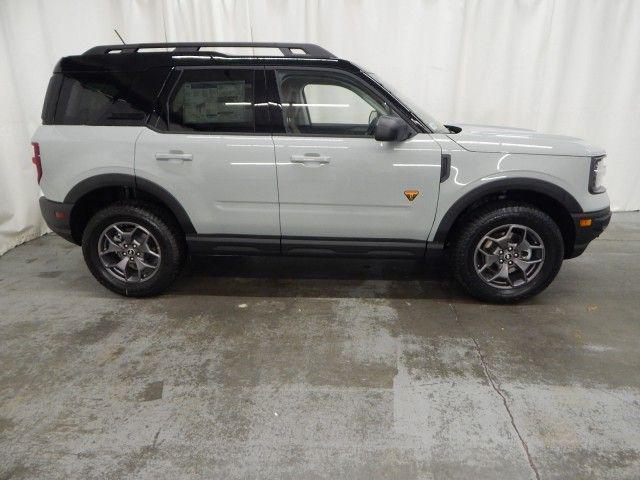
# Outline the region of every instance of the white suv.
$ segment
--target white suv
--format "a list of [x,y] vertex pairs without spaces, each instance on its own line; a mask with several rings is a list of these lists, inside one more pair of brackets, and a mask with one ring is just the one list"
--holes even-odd
[[[444,125],[398,94],[374,75],[312,44],[236,43],[179,43],[98,46],[81,55],[61,58],[48,85],[40,126],[33,137],[34,159],[42,191],[41,210],[51,230],[82,247],[88,267],[101,284],[122,295],[147,296],[161,292],[177,277],[187,254],[323,255],[422,258],[430,251],[448,251],[452,273],[472,295],[486,301],[508,302],[520,300],[542,291],[555,277],[563,260],[577,256],[602,232],[610,220],[609,199],[602,185],[605,152],[579,139],[519,129],[470,125]],[[250,55],[228,53],[229,48],[248,51]],[[255,55],[255,49],[270,50],[270,55]]]

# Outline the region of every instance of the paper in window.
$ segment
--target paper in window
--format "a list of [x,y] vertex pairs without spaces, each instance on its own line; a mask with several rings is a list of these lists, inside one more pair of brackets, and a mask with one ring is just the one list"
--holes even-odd
[[214,81],[212,82],[189,82],[184,84],[184,97],[183,118],[185,123],[190,124],[215,123],[245,123],[251,121],[252,104],[246,97],[246,81]]

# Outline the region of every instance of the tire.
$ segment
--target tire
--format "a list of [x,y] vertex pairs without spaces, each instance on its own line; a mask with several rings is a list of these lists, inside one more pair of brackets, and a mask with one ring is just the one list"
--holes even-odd
[[[564,257],[564,242],[558,225],[544,212],[530,205],[517,203],[497,204],[493,203],[475,210],[463,218],[450,247],[450,258],[453,275],[470,295],[480,300],[495,303],[513,303],[521,301],[539,293],[551,283],[559,271]],[[510,236],[512,241],[504,241]],[[496,237],[501,243],[493,241]]]
[[[82,246],[85,261],[92,274],[102,285],[121,295],[133,297],[145,297],[159,294],[172,284],[180,272],[185,262],[186,248],[183,234],[179,226],[166,214],[160,209],[152,205],[134,201],[124,201],[109,205],[96,213],[89,221],[83,233]],[[125,257],[134,259],[128,263]],[[113,264],[112,268],[107,267]]]

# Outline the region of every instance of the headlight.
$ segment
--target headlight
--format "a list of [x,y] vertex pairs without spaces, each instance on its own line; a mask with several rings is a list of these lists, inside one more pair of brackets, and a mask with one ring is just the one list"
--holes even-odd
[[606,190],[602,183],[603,178],[606,172],[605,156],[601,156],[597,157],[592,157],[590,165],[589,186],[589,193],[595,194],[604,193]]

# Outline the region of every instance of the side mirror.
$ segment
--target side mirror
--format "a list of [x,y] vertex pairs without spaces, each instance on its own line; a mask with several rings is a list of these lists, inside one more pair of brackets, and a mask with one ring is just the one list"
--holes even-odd
[[388,115],[382,115],[378,117],[374,131],[374,138],[378,141],[397,141],[395,142],[403,141],[413,136],[413,130],[408,126],[404,120],[396,116]]

